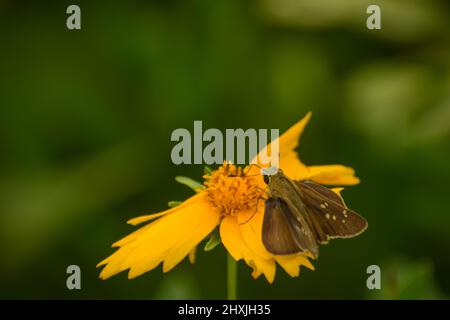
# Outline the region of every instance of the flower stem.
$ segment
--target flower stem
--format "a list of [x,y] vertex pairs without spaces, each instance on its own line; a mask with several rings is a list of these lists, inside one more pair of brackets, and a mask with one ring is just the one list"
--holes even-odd
[[230,300],[236,300],[237,298],[237,263],[230,254],[227,254],[227,299]]

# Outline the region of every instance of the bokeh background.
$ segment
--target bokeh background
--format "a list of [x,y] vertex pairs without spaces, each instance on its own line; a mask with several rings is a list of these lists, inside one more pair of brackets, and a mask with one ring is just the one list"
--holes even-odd
[[[167,207],[167,201],[186,199],[192,192],[173,180],[178,174],[200,179],[203,166],[174,166],[170,160],[170,133],[177,128],[192,128],[194,120],[202,120],[207,128],[279,128],[283,131],[311,110],[314,115],[304,134],[299,150],[302,160],[308,164],[344,163],[355,168],[363,183],[345,190],[346,203],[369,219],[369,228],[362,236],[348,241],[336,241],[322,248],[315,272],[303,268],[299,278],[291,278],[278,268],[274,285],[250,277],[251,270],[240,261],[238,290],[240,298],[310,299],[314,298],[401,299],[435,299],[450,297],[450,196],[450,6],[448,1],[429,0],[417,1],[313,0],[125,1],[0,1],[0,298],[114,298],[127,299],[226,298],[226,255],[222,246],[208,253],[199,250],[195,266],[185,261],[167,275],[159,268],[130,282],[124,273],[106,281],[99,280],[95,265],[113,251],[109,245],[135,229],[124,222],[139,214],[157,212]],[[377,263],[382,269],[382,291],[369,291],[366,287],[366,266]],[[66,30],[66,6],[76,3],[82,10],[82,31]],[[66,266],[78,264],[82,271],[82,290],[69,291],[66,287]],[[379,4],[382,11],[382,30],[368,31],[366,25],[368,4]]]

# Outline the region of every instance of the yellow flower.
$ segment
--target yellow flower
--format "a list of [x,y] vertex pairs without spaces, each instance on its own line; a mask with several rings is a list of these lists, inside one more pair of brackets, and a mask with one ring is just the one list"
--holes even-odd
[[[265,195],[266,186],[261,176],[253,174],[258,170],[255,165],[242,169],[226,163],[205,177],[204,188],[178,206],[156,214],[147,215],[128,220],[133,225],[149,222],[141,228],[113,244],[118,250],[97,265],[97,267],[105,265],[100,275],[100,279],[106,279],[122,271],[129,269],[128,278],[134,278],[163,264],[163,272],[169,271],[187,256],[193,264],[197,245],[218,226],[222,243],[232,257],[236,260],[242,259],[253,269],[252,276],[257,279],[262,273],[270,284],[274,281],[277,262],[291,277],[298,276],[301,265],[314,269],[307,254],[297,254],[282,256],[273,255],[266,250],[261,239],[264,204],[260,197]],[[359,183],[352,168],[340,165],[307,166],[300,161],[296,152],[300,136],[311,115],[310,113],[279,137],[280,167],[286,175],[293,179],[300,180],[310,179],[321,184],[342,185],[351,185]]]

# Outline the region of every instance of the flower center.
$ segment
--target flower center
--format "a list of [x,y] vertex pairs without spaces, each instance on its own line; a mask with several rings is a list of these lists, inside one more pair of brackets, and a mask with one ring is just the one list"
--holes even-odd
[[231,164],[225,164],[210,174],[204,176],[207,196],[213,205],[221,211],[222,215],[235,215],[240,211],[248,210],[248,209],[256,207],[258,199],[264,193],[261,183],[261,176],[246,176],[242,169]]

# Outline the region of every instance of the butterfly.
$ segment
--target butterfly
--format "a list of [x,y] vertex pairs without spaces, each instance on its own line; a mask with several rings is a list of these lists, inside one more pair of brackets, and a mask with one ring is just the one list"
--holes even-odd
[[262,241],[268,251],[276,255],[285,255],[310,252],[317,259],[319,252],[319,245],[328,244],[330,239],[343,238],[352,238],[367,230],[368,223],[364,218],[346,206],[341,196],[330,189],[311,181],[299,181],[293,180],[286,176],[280,168],[276,173],[269,175],[263,175],[264,181],[268,186],[269,197],[265,202],[265,207],[262,230]]

